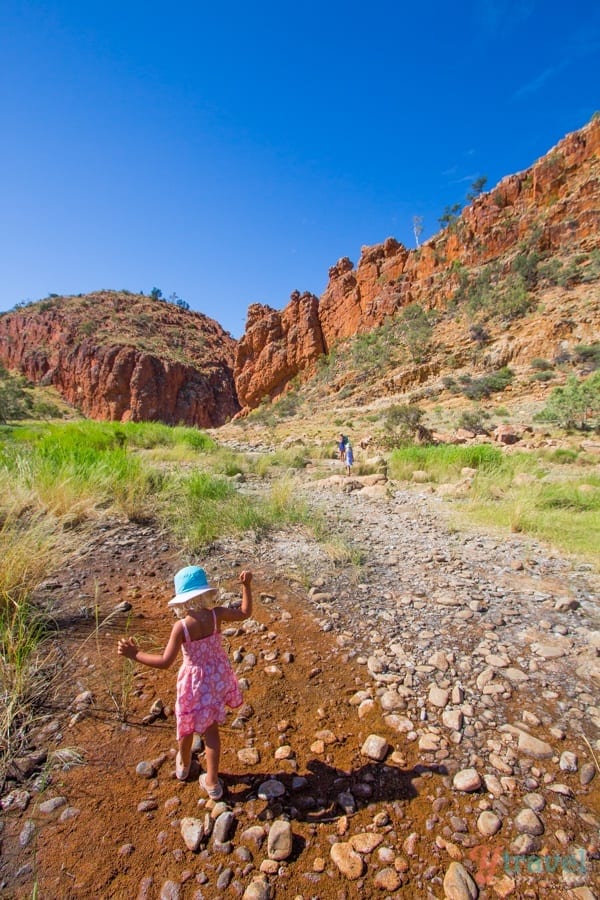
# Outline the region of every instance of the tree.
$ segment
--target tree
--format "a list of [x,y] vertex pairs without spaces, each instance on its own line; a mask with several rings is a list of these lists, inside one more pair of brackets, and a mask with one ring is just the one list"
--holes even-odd
[[553,422],[566,429],[576,428],[582,430],[590,426],[598,427],[600,423],[600,372],[596,372],[583,382],[579,382],[573,374],[568,377],[564,386],[558,387],[553,390],[544,409],[537,416],[538,420]]
[[487,182],[487,176],[480,176],[473,182],[471,186],[471,190],[467,194],[467,199],[470,203],[472,201],[482,193]]
[[460,203],[457,203],[451,206],[446,206],[442,215],[438,220],[442,227],[453,225],[457,220],[462,207]]
[[153,287],[151,291],[149,296],[153,299],[156,300],[164,300],[163,295],[161,290],[156,287]]
[[417,249],[420,244],[419,239],[421,234],[423,230],[423,216],[414,215],[413,218],[413,231],[415,238],[416,244]]
[[0,365],[0,422],[5,423],[11,420],[24,418],[29,414],[32,404],[32,399],[25,389],[25,379],[21,376],[12,376]]
[[421,423],[425,412],[416,405],[404,404],[394,404],[388,408],[384,418],[384,426],[387,436],[387,443],[392,447],[401,444],[407,444],[417,441],[423,443],[431,442],[432,436],[430,430]]

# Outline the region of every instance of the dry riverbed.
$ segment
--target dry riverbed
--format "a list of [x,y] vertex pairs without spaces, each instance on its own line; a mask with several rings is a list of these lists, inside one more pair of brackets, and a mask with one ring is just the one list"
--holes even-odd
[[330,481],[299,483],[362,559],[362,565],[338,564],[330,547],[315,544],[301,529],[260,540],[252,535],[215,542],[200,561],[219,582],[225,599],[238,596],[238,573],[245,566],[255,571],[255,616],[225,637],[244,689],[245,707],[232,714],[223,730],[224,801],[216,804],[201,797],[197,782],[203,754],[186,784],[174,779],[174,669],[165,673],[139,667],[130,674],[116,654],[116,638],[127,631],[161,646],[173,624],[166,609],[173,572],[184,562],[168,538],[147,527],[111,522],[97,531],[88,553],[39,589],[53,607],[63,635],[62,678],[49,686],[46,712],[2,797],[0,892],[3,897],[81,898],[274,898],[435,897],[594,898],[600,881],[600,778],[593,757],[599,758],[600,615],[597,578],[587,566],[570,563],[531,541],[456,530],[449,526],[446,507],[436,497],[395,486],[347,491]]

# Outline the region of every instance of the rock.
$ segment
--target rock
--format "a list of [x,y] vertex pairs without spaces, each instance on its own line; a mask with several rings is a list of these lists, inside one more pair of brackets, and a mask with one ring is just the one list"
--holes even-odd
[[193,852],[197,852],[204,837],[204,829],[202,821],[196,818],[190,817],[185,817],[181,819],[180,828],[181,834],[186,847]]
[[582,765],[580,772],[580,783],[584,786],[588,785],[594,778],[596,773],[596,769],[594,763],[586,763]]
[[383,842],[383,836],[380,834],[368,832],[362,832],[351,836],[349,842],[352,848],[357,852],[363,854],[369,854]]
[[243,895],[242,900],[271,900],[272,896],[272,891],[270,885],[265,879],[255,878],[247,887]]
[[266,835],[262,826],[257,825],[255,826],[251,826],[245,829],[240,836],[240,842],[243,844],[249,844],[259,850],[264,841]]
[[281,782],[275,779],[271,779],[260,784],[257,794],[260,799],[269,801],[281,797],[285,794],[285,787]]
[[155,767],[153,763],[149,761],[141,761],[136,767],[136,774],[143,778],[150,779],[156,777],[157,772]]
[[447,705],[449,698],[449,691],[441,688],[434,684],[430,687],[428,699],[429,703],[439,708],[443,708]]
[[24,848],[29,844],[35,833],[36,829],[34,821],[28,818],[24,824],[19,835],[19,843],[20,847]]
[[349,880],[357,880],[363,874],[364,868],[364,864],[361,856],[353,850],[350,843],[343,842],[339,842],[332,845],[330,853],[331,858],[341,873]]
[[445,709],[442,715],[442,721],[445,726],[455,731],[460,731],[463,725],[464,716],[461,710],[455,709]]
[[255,748],[242,748],[237,753],[238,758],[242,764],[250,766],[257,765],[260,761],[260,752]]
[[479,895],[479,891],[475,882],[465,868],[458,862],[452,862],[449,867],[445,875],[443,883],[444,893],[447,900],[475,900]]
[[279,860],[286,860],[292,853],[293,836],[290,822],[284,819],[277,819],[272,824],[268,836],[267,852],[270,859]]
[[50,814],[67,804],[67,799],[61,796],[57,796],[41,803],[38,808],[39,812],[43,814]]
[[235,818],[233,812],[230,810],[226,810],[218,815],[214,823],[213,831],[212,835],[214,844],[225,844],[228,840]]
[[389,749],[389,746],[386,739],[380,736],[371,733],[364,742],[360,752],[364,756],[377,761],[382,761],[385,757]]
[[477,823],[477,828],[482,835],[487,836],[491,836],[497,833],[500,829],[502,825],[502,821],[498,815],[491,811],[483,811],[478,818]]
[[552,747],[547,743],[523,731],[519,731],[518,740],[518,749],[520,753],[535,759],[547,759],[552,757],[553,753]]
[[527,808],[520,811],[515,818],[515,826],[520,834],[524,834],[536,836],[544,833],[545,828],[541,820],[532,809]]
[[159,900],[180,900],[181,894],[181,886],[177,883],[171,880],[168,880],[162,884],[159,897]]
[[378,889],[394,892],[402,885],[402,877],[393,867],[386,867],[376,872],[374,878],[374,884]]
[[473,768],[458,771],[454,777],[453,782],[454,789],[464,792],[473,792],[479,790],[482,784],[481,778],[477,771]]
[[578,769],[578,758],[575,753],[568,751],[564,751],[561,755],[559,763],[559,766],[562,771],[575,773]]

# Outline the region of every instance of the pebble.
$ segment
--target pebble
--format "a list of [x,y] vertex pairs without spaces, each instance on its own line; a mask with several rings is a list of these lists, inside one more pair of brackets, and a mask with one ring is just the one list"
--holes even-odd
[[291,825],[289,821],[284,819],[278,819],[272,823],[268,834],[267,851],[270,859],[281,861],[287,859],[292,854],[293,838]]
[[351,880],[357,880],[363,874],[365,866],[362,858],[352,847],[350,843],[344,842],[337,842],[332,845],[330,852],[331,858],[343,876]]
[[468,768],[456,773],[453,780],[453,785],[455,789],[464,792],[473,792],[479,790],[482,784],[482,779],[478,772],[473,768]]
[[374,734],[370,734],[362,745],[361,752],[362,755],[377,761],[382,761],[387,754],[389,747],[387,740],[383,737]]
[[477,822],[477,828],[482,835],[491,836],[497,833],[500,829],[502,825],[502,819],[492,811],[484,811],[479,815]]
[[532,809],[527,808],[520,811],[515,818],[514,823],[516,828],[520,834],[533,835],[540,835],[544,833],[545,829],[542,821]]
[[444,895],[449,900],[475,900],[479,895],[479,891],[476,883],[466,869],[458,862],[452,862],[446,872],[443,882]]

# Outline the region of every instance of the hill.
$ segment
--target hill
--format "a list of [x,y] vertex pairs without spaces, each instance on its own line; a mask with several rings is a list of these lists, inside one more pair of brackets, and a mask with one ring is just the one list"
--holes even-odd
[[85,415],[93,418],[123,421],[159,420],[169,424],[183,423],[203,427],[218,426],[238,412],[233,376],[235,341],[218,323],[203,315],[146,296],[125,292],[102,291],[78,297],[54,297],[17,309],[0,317],[0,360],[8,369],[17,369],[33,382],[50,384]]
[[[329,283],[321,298],[295,292],[282,312],[257,304],[250,306],[246,330],[236,350],[235,376],[238,398],[246,412],[298,386],[321,383],[321,402],[341,400],[363,406],[377,397],[406,396],[429,385],[429,396],[441,393],[444,378],[493,371],[509,364],[519,367],[529,385],[532,361],[541,358],[563,362],[576,358],[575,347],[594,341],[600,332],[598,281],[600,274],[600,117],[595,117],[586,127],[568,136],[526,171],[506,177],[492,190],[475,198],[460,216],[449,216],[449,226],[415,250],[408,250],[392,237],[375,246],[363,247],[357,267],[345,257],[329,270]],[[540,379],[534,393],[544,394]]]

